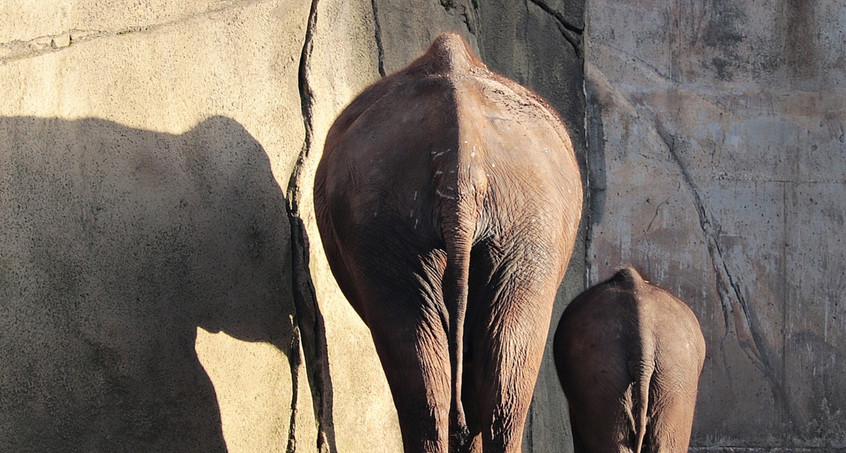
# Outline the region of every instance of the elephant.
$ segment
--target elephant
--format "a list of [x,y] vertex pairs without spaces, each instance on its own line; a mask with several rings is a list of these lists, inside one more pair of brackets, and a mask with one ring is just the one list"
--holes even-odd
[[667,291],[647,281],[634,268],[628,267],[616,272],[614,276],[580,294],[566,308],[557,327],[553,343],[553,354],[561,385],[567,398],[574,444],[576,453],[617,452],[687,452],[691,433],[699,379],[705,360],[705,340],[695,314],[687,305]]
[[572,253],[582,209],[582,180],[569,134],[555,111],[534,92],[487,69],[458,34],[439,34],[421,57],[365,89],[341,112],[329,130],[315,176],[314,199],[316,221],[328,263],[341,291],[369,329],[397,410],[404,452],[478,451],[515,453],[521,450],[522,433],[549,330],[554,299]]

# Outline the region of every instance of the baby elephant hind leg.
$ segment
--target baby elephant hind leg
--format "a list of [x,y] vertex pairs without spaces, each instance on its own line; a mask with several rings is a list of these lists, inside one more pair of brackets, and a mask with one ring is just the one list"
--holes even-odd
[[645,443],[650,448],[646,451],[675,453],[688,451],[694,417],[699,378],[705,358],[705,343],[695,315],[679,301],[664,308],[673,315],[661,321],[654,329],[658,334],[659,347],[656,352],[656,367],[650,382],[648,414],[649,421]]
[[[654,396],[650,402],[649,417],[650,423],[647,429],[644,451],[667,453],[680,453],[687,452],[691,434],[696,400],[696,386],[691,387],[688,382],[680,382],[676,383],[664,382],[656,386],[654,382],[651,392]],[[673,392],[662,392],[661,385],[669,385]]]
[[637,435],[636,420],[637,416],[632,399],[633,384],[628,374],[618,372],[625,369],[625,358],[606,350],[610,353],[594,357],[595,361],[584,362],[576,360],[569,361],[569,366],[560,373],[567,395],[574,445],[576,453],[591,453],[608,452],[619,453],[636,451]]

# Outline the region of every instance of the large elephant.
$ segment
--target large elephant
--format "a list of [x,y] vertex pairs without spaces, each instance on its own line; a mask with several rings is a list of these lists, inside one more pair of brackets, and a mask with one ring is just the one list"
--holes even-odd
[[705,341],[696,317],[689,307],[668,292],[644,280],[634,268],[624,268],[608,280],[583,292],[566,308],[557,328],[553,344],[555,361],[561,383],[567,397],[576,452],[687,452],[692,425],[699,378],[705,358]]
[[581,178],[569,136],[553,109],[529,90],[488,70],[456,33],[439,34],[425,53],[409,66],[365,89],[338,117],[329,132],[316,176],[314,194],[318,228],[332,272],[347,299],[369,327],[392,392],[399,419],[405,452],[520,451],[523,427],[537,377],[555,295],[571,255],[582,208]]

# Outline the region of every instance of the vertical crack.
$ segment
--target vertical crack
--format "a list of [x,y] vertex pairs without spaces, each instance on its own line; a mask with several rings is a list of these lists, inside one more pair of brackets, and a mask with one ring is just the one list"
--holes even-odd
[[440,0],[441,5],[448,14],[454,9],[459,16],[470,34],[477,35],[477,28],[475,23],[478,23],[478,18],[476,12],[479,3],[475,0],[471,0],[471,4],[469,7],[465,4],[459,5],[453,0]]
[[377,0],[371,0],[372,11],[374,23],[374,37],[378,54],[378,72],[383,78],[386,74],[384,66],[384,49],[382,39],[381,27],[378,15]]
[[305,133],[303,145],[293,174],[289,181],[288,190],[290,209],[294,215],[299,216],[299,204],[301,193],[301,176],[305,161],[309,156],[312,145],[314,129],[313,118],[314,92],[309,81],[309,64],[313,49],[313,41],[317,18],[317,8],[319,0],[312,0],[310,11],[298,68],[298,85]]
[[317,431],[317,451],[322,452],[336,452],[333,416],[333,389],[328,360],[328,349],[324,321],[318,305],[314,287],[310,276],[309,263],[309,244],[304,224],[300,218],[291,214],[292,257],[294,304],[296,308],[296,321],[304,355],[308,382],[311,389],[312,401]]
[[[583,275],[583,288],[589,288],[591,281],[591,273],[595,263],[590,255],[593,240],[594,228],[594,220],[593,212],[594,208],[593,197],[594,188],[591,157],[591,152],[594,148],[591,144],[594,139],[592,132],[593,123],[592,125],[593,114],[590,105],[586,105],[584,130],[585,132],[585,163],[583,187],[583,194],[582,221],[584,224],[584,244],[582,260],[584,264]],[[587,84],[583,79],[583,89],[585,92],[586,104],[588,101]],[[598,104],[594,104],[596,109],[598,110]],[[601,125],[601,118],[598,123]]]
[[703,232],[708,245],[708,249],[717,282],[717,287],[723,311],[727,337],[732,325],[740,347],[769,381],[775,397],[783,406],[792,419],[795,412],[784,387],[771,364],[771,355],[765,342],[757,330],[754,315],[743,293],[740,282],[730,272],[722,249],[717,240],[718,234],[699,194],[699,190],[693,181],[676,148],[675,138],[660,122],[655,121],[656,130],[667,147],[670,154],[680,171],[683,180],[691,192],[698,215],[700,227]]
[[293,327],[293,332],[289,355],[289,365],[291,373],[292,387],[288,441],[286,449],[286,453],[296,453],[296,423],[298,410],[299,388],[299,368],[302,362],[302,356],[300,348],[300,333],[293,315],[291,319]]
[[[322,452],[336,452],[333,417],[333,390],[330,373],[324,321],[318,304],[309,266],[309,243],[305,226],[302,220],[301,205],[305,171],[314,141],[314,120],[313,116],[314,92],[309,81],[309,69],[318,14],[318,0],[312,0],[299,63],[298,82],[304,129],[303,145],[288,183],[287,194],[288,203],[287,211],[291,227],[292,285],[295,310],[294,320],[296,340],[302,347],[317,428],[317,451]],[[292,422],[287,449],[296,448],[295,426]],[[294,386],[298,381],[298,371],[292,371]],[[297,409],[292,407],[292,420]]]
[[542,0],[529,0],[534,4],[551,16],[556,20],[556,24],[560,32],[565,39],[572,47],[577,57],[581,58],[582,54],[584,25],[577,26],[571,23],[559,12],[555,10]]

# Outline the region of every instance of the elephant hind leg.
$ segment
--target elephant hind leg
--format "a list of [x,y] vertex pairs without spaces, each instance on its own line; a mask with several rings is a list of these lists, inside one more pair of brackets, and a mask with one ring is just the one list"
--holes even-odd
[[400,317],[387,322],[375,323],[370,329],[390,387],[398,416],[405,452],[446,453],[449,449],[450,369],[446,334],[440,326],[429,327],[428,323]]
[[[637,434],[632,424],[634,419],[631,402],[631,389],[625,389],[625,384],[612,378],[607,382],[605,377],[591,373],[573,377],[569,381],[572,386],[567,393],[571,425],[576,453],[608,452],[637,452]],[[644,452],[652,450],[643,449]]]
[[[473,378],[477,400],[473,412],[480,419],[483,451],[506,452],[520,452],[524,427],[538,374],[549,328],[551,313],[558,282],[551,279],[540,280],[529,278],[518,272],[494,272],[494,283],[480,293],[475,302],[482,302],[474,307],[472,340],[474,360],[477,362]],[[539,275],[543,273],[523,269],[520,271]]]
[[646,444],[650,447],[644,451],[675,453],[680,452],[687,452],[691,435],[696,397],[696,389],[685,391],[684,382],[675,387],[670,387],[677,392],[670,394],[658,395],[650,404],[650,418],[652,422],[647,431]]
[[580,320],[559,327],[556,337],[556,359],[560,380],[567,399],[575,449],[576,453],[607,452],[634,452],[637,448],[636,418],[638,412],[635,407],[633,394],[636,381],[629,373],[627,350],[619,345],[623,324],[617,323],[608,328],[598,329],[588,322]]

